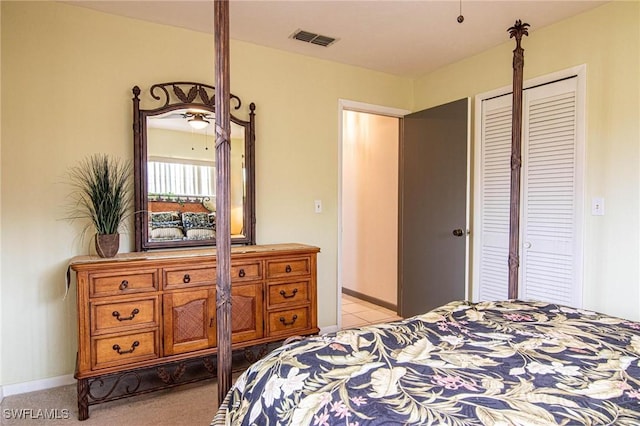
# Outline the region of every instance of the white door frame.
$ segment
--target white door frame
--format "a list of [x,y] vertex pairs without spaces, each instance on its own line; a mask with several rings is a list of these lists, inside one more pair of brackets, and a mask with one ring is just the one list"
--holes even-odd
[[[342,99],[338,99],[338,104],[338,201],[338,215],[337,268],[337,305],[337,320],[336,331],[342,329],[342,308],[341,304],[342,284],[342,247],[343,243],[342,238],[342,189],[343,167],[343,113],[345,110],[401,118],[412,112],[407,110],[354,101]],[[331,331],[329,327],[325,327],[322,332]]]

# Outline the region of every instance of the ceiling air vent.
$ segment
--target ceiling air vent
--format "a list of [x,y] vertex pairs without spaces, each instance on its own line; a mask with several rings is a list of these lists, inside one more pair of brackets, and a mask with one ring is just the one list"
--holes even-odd
[[326,47],[332,44],[338,40],[332,37],[321,35],[307,31],[301,30],[296,30],[291,36],[291,38],[302,41]]

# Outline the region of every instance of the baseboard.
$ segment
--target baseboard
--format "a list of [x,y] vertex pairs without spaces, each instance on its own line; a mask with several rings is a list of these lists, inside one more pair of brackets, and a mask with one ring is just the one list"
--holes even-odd
[[350,289],[342,287],[342,293],[374,304],[396,312],[397,312],[397,305],[372,297]]
[[321,327],[320,330],[320,334],[323,335],[329,333],[337,332],[339,329],[337,325],[333,325],[331,326]]
[[32,381],[2,386],[2,393],[4,397],[14,395],[64,386],[77,383],[72,374]]

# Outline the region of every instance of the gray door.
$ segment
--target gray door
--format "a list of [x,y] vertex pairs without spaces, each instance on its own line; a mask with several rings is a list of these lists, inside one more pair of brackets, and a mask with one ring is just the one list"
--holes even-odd
[[467,225],[468,123],[469,99],[462,99],[408,115],[402,119],[400,151],[399,198],[399,277],[398,300],[399,314],[404,317],[420,314],[453,300],[465,299],[467,255]]

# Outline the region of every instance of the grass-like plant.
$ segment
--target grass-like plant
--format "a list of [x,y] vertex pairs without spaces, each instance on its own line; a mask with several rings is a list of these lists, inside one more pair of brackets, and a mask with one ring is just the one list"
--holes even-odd
[[119,232],[126,218],[132,214],[132,167],[130,162],[111,157],[106,154],[95,154],[84,159],[69,171],[69,182],[73,189],[70,195],[72,202],[69,213],[68,220],[89,220],[83,231],[83,236],[93,224],[97,234],[114,234]]

